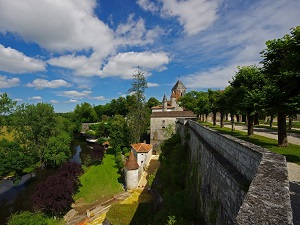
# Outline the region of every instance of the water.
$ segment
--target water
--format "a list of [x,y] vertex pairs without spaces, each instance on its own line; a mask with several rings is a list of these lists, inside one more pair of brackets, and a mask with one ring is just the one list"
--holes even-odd
[[[32,210],[32,207],[30,199],[35,190],[36,186],[41,182],[45,181],[47,177],[56,173],[56,169],[37,169],[34,173],[30,174],[23,175],[18,185],[14,185],[12,180],[9,179],[0,181],[0,224],[4,224],[9,216],[13,213],[21,211]],[[90,156],[91,148],[82,137],[77,137],[79,138],[74,139],[71,146],[72,152],[72,156],[70,160],[75,162],[80,163],[84,162],[89,154]]]

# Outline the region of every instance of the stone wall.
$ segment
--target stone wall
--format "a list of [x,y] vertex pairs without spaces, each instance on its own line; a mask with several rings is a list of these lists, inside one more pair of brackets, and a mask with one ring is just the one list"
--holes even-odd
[[189,165],[189,176],[187,180],[188,188],[190,188],[193,201],[193,205],[196,211],[204,216],[207,224],[292,224],[292,213],[289,194],[289,187],[285,157],[271,152],[263,148],[227,135],[220,134],[218,132],[202,126],[193,121],[178,120],[176,127],[176,131],[180,134],[182,141],[187,147],[190,161]]

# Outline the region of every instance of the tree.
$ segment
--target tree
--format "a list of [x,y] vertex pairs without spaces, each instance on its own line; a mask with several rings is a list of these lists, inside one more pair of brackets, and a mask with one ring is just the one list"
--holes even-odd
[[259,112],[263,108],[265,104],[265,97],[264,88],[266,84],[266,80],[264,75],[256,65],[252,65],[250,66],[238,67],[238,71],[230,83],[230,84],[235,90],[238,94],[238,98],[236,102],[236,105],[239,110],[247,115],[248,135],[253,135],[254,119],[254,114]]
[[47,165],[58,166],[62,164],[67,161],[71,154],[70,146],[71,142],[71,138],[70,137],[67,133],[62,131],[59,135],[51,137],[47,140],[44,152],[44,159]]
[[77,104],[74,110],[74,114],[75,120],[77,120],[81,125],[81,123],[90,122],[96,122],[97,120],[97,115],[95,110],[89,103],[85,102],[81,104],[82,105]]
[[5,116],[6,116],[12,112],[14,111],[16,105],[16,101],[14,101],[8,97],[7,93],[3,93],[1,94],[0,95],[0,135],[4,125],[5,126],[6,125],[5,120]]
[[146,127],[148,119],[147,114],[147,110],[145,107],[145,89],[147,88],[147,84],[146,79],[144,75],[141,71],[138,71],[138,73],[134,75],[133,74],[133,79],[132,86],[128,91],[130,94],[131,92],[135,99],[136,100],[132,102],[132,105],[129,105],[128,121],[131,137],[131,141],[132,143],[136,143],[140,141],[141,135],[146,131]]
[[209,108],[210,110],[213,114],[213,124],[215,127],[216,123],[216,115],[218,111],[219,113],[219,107],[218,102],[221,95],[222,94],[220,90],[212,91],[214,90],[208,89],[208,96]]
[[269,108],[277,112],[278,126],[278,145],[283,147],[288,146],[286,123],[286,115],[291,116],[296,113],[300,113],[300,88],[299,90],[300,82],[300,26],[291,29],[291,34],[286,34],[283,38],[279,39],[270,40],[266,42],[267,48],[262,51],[261,54],[263,58],[262,65],[263,63],[263,72],[267,78],[268,84],[266,88],[266,98],[268,99],[267,103]]
[[125,118],[120,115],[116,115],[111,121],[110,130],[110,141],[109,139],[110,145],[114,148],[121,147],[125,147],[129,145],[129,137],[128,135],[129,129],[127,124]]
[[28,148],[38,153],[41,163],[44,158],[44,147],[48,140],[55,133],[56,119],[56,115],[53,106],[49,104],[45,103],[40,103],[33,105],[23,104],[17,107],[13,120],[13,130],[15,135],[16,141],[24,145]]
[[154,97],[150,97],[146,103],[146,105],[147,109],[148,107],[150,114],[152,110],[151,111],[152,107],[160,105],[161,103],[159,100]]
[[54,225],[54,220],[46,217],[43,213],[38,212],[34,212],[24,211],[23,212],[19,212],[11,215],[8,221],[7,225],[25,225],[23,224],[30,225],[43,225],[53,223]]

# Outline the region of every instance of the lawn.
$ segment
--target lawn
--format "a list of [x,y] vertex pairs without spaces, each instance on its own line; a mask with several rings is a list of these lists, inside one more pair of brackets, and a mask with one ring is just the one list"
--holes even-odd
[[74,200],[83,199],[85,203],[90,203],[101,200],[101,199],[105,200],[110,198],[117,193],[122,191],[122,187],[118,180],[120,177],[118,170],[115,165],[115,160],[114,155],[110,154],[105,154],[102,164],[96,166],[92,166],[86,169],[85,173],[80,177],[81,187],[80,185],[79,192],[74,196]]
[[219,131],[219,132],[230,135],[254,144],[258,145],[267,149],[273,152],[286,156],[287,161],[295,163],[299,165],[300,165],[300,146],[298,145],[291,144],[290,143],[288,147],[279,147],[278,144],[277,140],[269,138],[255,134],[249,137],[246,132],[236,130],[232,132],[230,128],[221,128],[218,126],[214,126],[210,123],[201,123],[201,124],[209,127]]

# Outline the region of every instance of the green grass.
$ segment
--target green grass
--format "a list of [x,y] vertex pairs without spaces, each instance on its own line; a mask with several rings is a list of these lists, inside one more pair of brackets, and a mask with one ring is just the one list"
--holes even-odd
[[106,154],[101,165],[93,166],[87,168],[84,174],[80,178],[81,186],[79,187],[79,191],[74,197],[75,201],[82,198],[86,203],[91,203],[101,199],[105,200],[111,197],[122,190],[121,184],[117,180],[121,177],[118,173],[118,169],[116,168],[114,156],[110,154]]
[[284,155],[289,162],[293,162],[300,165],[300,146],[298,145],[291,144],[290,143],[288,147],[279,147],[278,144],[277,140],[269,138],[255,134],[251,136],[248,136],[246,132],[236,130],[232,132],[230,128],[221,128],[218,126],[214,126],[210,123],[201,123],[201,124],[209,127],[219,131],[219,132],[230,135],[254,144],[258,145],[271,151],[279,154]]

